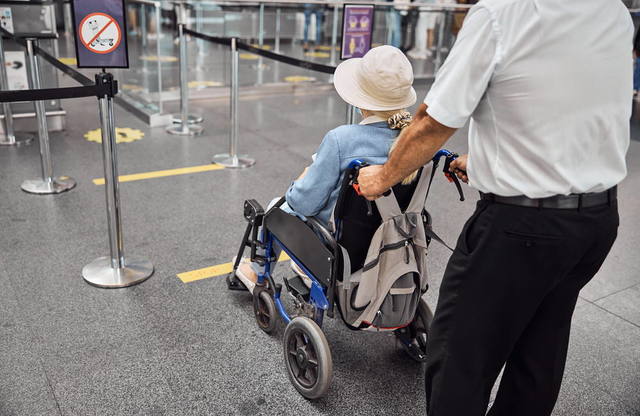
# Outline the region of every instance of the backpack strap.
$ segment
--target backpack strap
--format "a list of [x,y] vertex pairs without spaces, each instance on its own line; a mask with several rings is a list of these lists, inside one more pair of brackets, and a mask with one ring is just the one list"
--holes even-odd
[[419,179],[419,181],[414,192],[406,212],[412,212],[421,213],[425,206],[426,197],[427,197],[435,171],[432,162],[423,167]]
[[398,203],[394,193],[391,188],[389,195],[381,197],[375,200],[375,202],[381,216],[383,222],[387,221],[397,216],[402,215],[402,211]]

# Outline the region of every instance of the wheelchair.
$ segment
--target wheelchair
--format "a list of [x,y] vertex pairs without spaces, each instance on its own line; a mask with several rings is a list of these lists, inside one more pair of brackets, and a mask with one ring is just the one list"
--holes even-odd
[[[229,290],[247,290],[235,274],[245,250],[249,247],[251,260],[264,267],[253,292],[253,308],[256,321],[260,329],[271,334],[276,328],[278,315],[286,324],[283,340],[284,359],[290,381],[303,397],[312,400],[326,396],[332,378],[333,364],[330,348],[322,329],[324,315],[334,319],[337,310],[346,326],[353,330],[373,329],[349,325],[336,299],[336,286],[347,275],[363,265],[370,240],[381,222],[381,218],[374,204],[359,195],[357,184],[358,171],[365,163],[355,159],[344,174],[334,214],[333,231],[311,216],[304,220],[279,209],[286,200],[282,198],[266,212],[256,200],[247,200],[244,204],[244,216],[248,223],[232,271],[226,278]],[[390,329],[409,357],[419,363],[425,362],[428,334],[433,315],[429,307],[421,296],[413,321],[408,326]],[[303,272],[284,279],[284,286],[293,299],[294,311],[289,315],[281,298],[283,286],[275,282],[272,274],[273,248],[277,244]],[[444,171],[450,181],[455,182],[462,201],[464,196],[457,178],[449,173],[449,165],[458,155],[443,149],[434,156],[429,187],[440,158],[445,158]],[[403,210],[403,200],[410,200],[416,186],[415,182],[410,185],[395,185],[394,193]],[[445,244],[432,230],[430,214],[423,208],[422,219],[429,242],[433,239]],[[344,255],[350,256],[351,270],[344,270]]]

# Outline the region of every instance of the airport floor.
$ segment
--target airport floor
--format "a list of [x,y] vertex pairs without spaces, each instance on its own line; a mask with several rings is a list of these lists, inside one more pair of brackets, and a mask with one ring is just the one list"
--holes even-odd
[[[291,179],[302,172],[326,131],[344,122],[345,107],[334,93],[294,96],[271,96],[240,101],[240,149],[258,161],[250,170],[222,170],[133,181],[120,184],[126,254],[148,257],[155,265],[155,275],[136,287],[112,290],[95,288],[82,280],[82,267],[108,251],[104,188],[92,181],[103,176],[101,146],[84,138],[87,131],[99,128],[96,99],[88,98],[63,102],[68,113],[66,131],[50,135],[55,174],[73,176],[78,182],[77,188],[57,196],[35,196],[20,191],[20,182],[39,175],[38,145],[0,150],[0,416],[70,415],[342,415],[425,414],[423,368],[399,352],[391,335],[349,332],[338,320],[326,320],[325,330],[334,358],[334,379],[327,397],[313,403],[302,398],[288,381],[283,359],[280,327],[275,336],[266,335],[256,326],[249,294],[227,290],[223,275],[183,283],[178,274],[230,262],[238,246],[245,223],[242,216],[242,202],[251,197],[265,203],[284,192]],[[621,226],[618,239],[600,274],[583,290],[576,310],[565,377],[554,415],[640,416],[640,196],[640,134],[635,126],[629,153],[629,176],[620,187]],[[205,116],[205,134],[198,137],[169,136],[162,128],[150,128],[117,107],[116,126],[141,130],[145,135],[141,140],[118,144],[120,175],[211,164],[212,155],[226,151],[229,126],[228,105],[222,102],[193,101],[192,108]],[[440,177],[435,184],[428,204],[437,232],[452,243],[473,209],[477,194],[467,188],[467,202],[459,202],[453,187]],[[448,252],[434,243],[429,257],[431,288],[425,299],[434,308]],[[460,130],[447,145],[450,150],[466,152],[465,129]],[[417,84],[420,97],[426,93],[427,85]],[[279,275],[288,273],[287,267],[280,267]]]

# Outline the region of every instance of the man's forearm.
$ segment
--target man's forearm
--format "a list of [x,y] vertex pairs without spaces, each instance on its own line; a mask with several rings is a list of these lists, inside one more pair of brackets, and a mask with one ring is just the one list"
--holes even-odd
[[398,183],[412,172],[428,163],[435,154],[453,134],[456,130],[445,126],[439,123],[426,114],[426,105],[423,104],[419,109],[414,122],[408,127],[404,129],[400,137],[396,146],[384,166],[383,175],[386,184],[390,187]]

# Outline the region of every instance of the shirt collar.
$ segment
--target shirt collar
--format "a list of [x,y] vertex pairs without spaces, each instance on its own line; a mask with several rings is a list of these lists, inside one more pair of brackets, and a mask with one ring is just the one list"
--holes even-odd
[[386,120],[381,117],[374,115],[372,115],[362,120],[359,124],[361,125],[365,125],[382,122],[386,122]]

